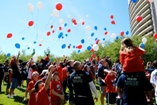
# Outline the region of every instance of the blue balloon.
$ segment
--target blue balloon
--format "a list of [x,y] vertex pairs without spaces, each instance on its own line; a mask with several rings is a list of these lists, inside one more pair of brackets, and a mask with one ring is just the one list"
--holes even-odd
[[72,47],[75,48],[75,46]]
[[126,31],[126,35],[129,35],[129,31]]
[[24,36],[23,38],[22,36],[22,40],[25,40]]
[[107,29],[108,28],[104,28],[105,32]]
[[80,53],[80,50],[78,50],[78,53]]
[[138,0],[132,0],[133,3],[137,3]]
[[68,45],[71,46],[71,44]]
[[103,38],[103,41],[105,41],[105,38]]
[[116,40],[120,39],[118,38],[120,37],[116,36]]
[[62,38],[63,39],[64,39],[63,35]]
[[94,35],[94,33],[91,33],[92,38]]
[[95,38],[95,42],[97,39],[99,38]]
[[67,24],[67,23],[65,23],[64,25],[66,28]]
[[91,50],[91,46],[88,46],[87,49],[88,50],[90,51]]
[[58,38],[62,38],[63,34],[61,31],[58,36]]
[[12,55],[9,53],[8,52],[7,57],[10,57]]
[[83,39],[82,38],[81,43],[84,44],[85,40]]
[[141,43],[140,43],[140,46],[143,50],[145,46],[145,44]]
[[30,48],[31,47],[26,48],[29,50]]
[[36,44],[36,41],[32,42],[35,44]]
[[69,34],[65,34],[66,38],[68,35]]
[[18,43],[16,43],[15,46],[18,50],[20,48],[20,44]]
[[66,46],[66,44],[64,44],[60,47],[62,47],[63,50]]
[[99,28],[96,26],[94,26],[94,29],[97,30]]

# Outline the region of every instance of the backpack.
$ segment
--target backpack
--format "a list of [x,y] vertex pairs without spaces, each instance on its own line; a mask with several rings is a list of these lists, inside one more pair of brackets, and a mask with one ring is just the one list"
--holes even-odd
[[8,74],[4,77],[4,81],[7,83],[9,83],[9,74]]

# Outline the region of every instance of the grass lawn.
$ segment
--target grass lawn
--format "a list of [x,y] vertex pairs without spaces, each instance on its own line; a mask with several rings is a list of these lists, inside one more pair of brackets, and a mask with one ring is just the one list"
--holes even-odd
[[[25,87],[22,89],[15,89],[15,92],[16,96],[13,96],[15,97],[11,99],[6,97],[8,96],[5,94],[6,84],[5,82],[3,85],[2,83],[2,91],[4,91],[4,93],[0,93],[0,105],[27,105],[28,102],[27,101],[23,101],[24,95],[25,95],[25,91],[26,87]],[[98,103],[97,101],[95,105],[100,105],[100,98],[99,98]],[[100,93],[98,90],[99,97],[100,97]],[[66,105],[68,105],[67,103]]]

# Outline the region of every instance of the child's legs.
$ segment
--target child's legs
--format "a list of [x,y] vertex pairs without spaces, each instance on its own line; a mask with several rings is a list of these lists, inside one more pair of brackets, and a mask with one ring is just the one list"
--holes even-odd
[[106,96],[106,101],[107,105],[115,105],[116,103],[116,93],[107,93]]

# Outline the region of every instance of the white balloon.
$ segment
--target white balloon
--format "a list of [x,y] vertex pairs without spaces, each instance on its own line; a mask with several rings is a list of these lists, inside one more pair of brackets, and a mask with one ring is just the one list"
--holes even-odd
[[59,11],[55,9],[54,8],[52,15],[53,16],[57,18],[59,18]]
[[94,44],[92,48],[94,51],[98,51],[99,50],[99,46],[96,44]]
[[40,39],[40,43],[43,43],[45,41],[42,39]]
[[38,58],[38,54],[35,54],[35,56],[34,54],[32,58],[34,62],[37,62]]
[[92,28],[90,26],[85,26],[87,27],[84,29],[89,30]]
[[147,42],[147,38],[143,37],[142,40],[143,44],[145,44]]
[[86,40],[90,41],[90,37]]
[[33,4],[29,3],[28,6],[28,10],[31,12],[33,12],[34,8]]
[[38,2],[37,7],[40,11],[41,8],[42,10],[43,4],[42,2]]
[[112,37],[114,39],[116,36],[115,32],[114,34],[113,32],[111,35],[111,39]]
[[66,17],[70,18],[72,16],[69,15]]
[[89,16],[87,13],[86,15],[87,19]]
[[105,46],[103,42],[102,45],[103,48]]
[[63,18],[62,20],[61,18],[59,21],[60,24],[63,24],[64,22]]

